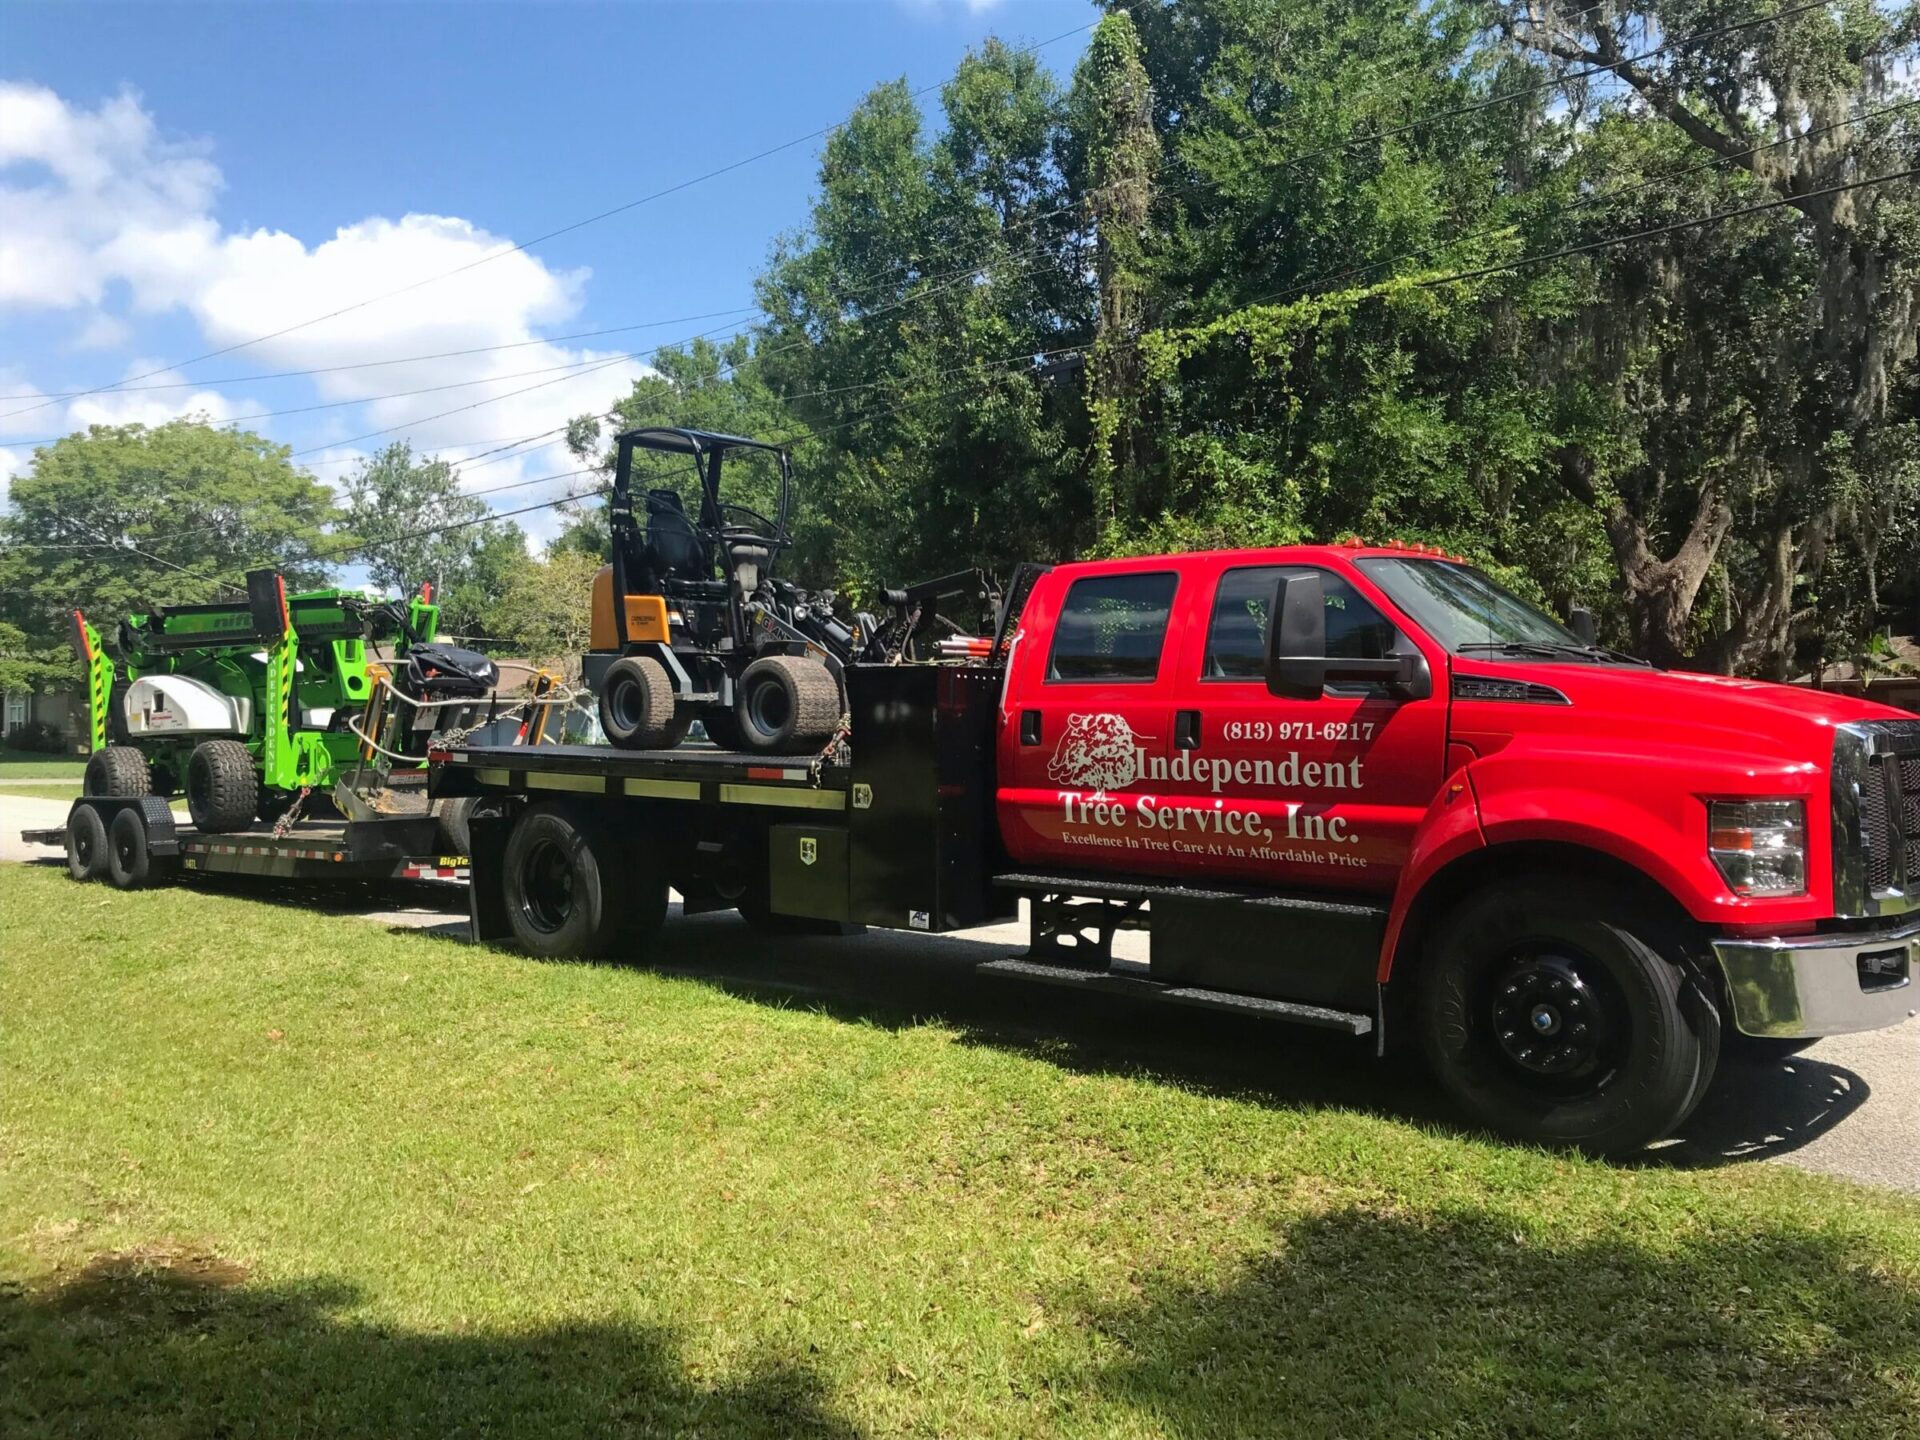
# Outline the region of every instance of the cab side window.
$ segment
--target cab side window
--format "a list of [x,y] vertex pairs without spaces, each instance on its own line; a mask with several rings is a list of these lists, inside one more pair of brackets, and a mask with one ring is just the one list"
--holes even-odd
[[1073,583],[1056,624],[1047,672],[1049,681],[1151,682],[1156,677],[1177,582],[1171,572],[1088,577]]
[[[1243,567],[1225,572],[1220,581],[1211,619],[1203,675],[1206,679],[1263,680],[1268,614],[1279,579],[1313,572],[1306,567]],[[1393,653],[1399,638],[1397,630],[1343,577],[1331,571],[1321,571],[1325,597],[1327,654],[1331,657],[1368,659],[1383,658]]]

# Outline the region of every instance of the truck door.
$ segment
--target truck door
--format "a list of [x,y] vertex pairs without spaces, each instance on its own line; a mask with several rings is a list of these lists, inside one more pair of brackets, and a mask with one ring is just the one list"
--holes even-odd
[[1436,663],[1434,695],[1414,700],[1395,697],[1384,683],[1329,684],[1320,698],[1296,700],[1270,694],[1265,683],[1265,638],[1271,601],[1280,577],[1319,571],[1324,586],[1328,655],[1377,659],[1406,652],[1417,644],[1341,573],[1325,566],[1225,566],[1219,571],[1203,632],[1195,626],[1170,695],[1172,748],[1166,799],[1151,820],[1152,838],[1174,840],[1195,869],[1283,886],[1390,892],[1406,859],[1413,833],[1442,783],[1446,733],[1446,670]]
[[1148,768],[1165,760],[1170,748],[1170,713],[1159,681],[1177,650],[1176,604],[1180,578],[1170,569],[1104,570],[1069,580],[1052,617],[1044,604],[1029,603],[1009,694],[1017,698],[1002,723],[999,808],[1002,832],[1010,854],[1024,862],[1077,869],[1152,869],[1129,814]]

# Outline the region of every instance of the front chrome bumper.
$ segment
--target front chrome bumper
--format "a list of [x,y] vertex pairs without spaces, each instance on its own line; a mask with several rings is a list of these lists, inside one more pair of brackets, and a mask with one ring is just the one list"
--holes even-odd
[[1736,1028],[1746,1035],[1772,1037],[1813,1037],[1869,1030],[1897,1024],[1920,1010],[1920,921],[1888,931],[1791,937],[1715,939],[1712,946],[1723,972]]

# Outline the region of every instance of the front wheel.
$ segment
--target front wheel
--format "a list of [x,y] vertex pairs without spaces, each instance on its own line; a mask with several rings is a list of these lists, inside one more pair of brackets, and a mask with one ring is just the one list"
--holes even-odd
[[1607,887],[1528,878],[1498,884],[1468,897],[1441,920],[1425,954],[1417,1011],[1422,1048],[1443,1088],[1474,1122],[1513,1139],[1607,1155],[1627,1154],[1666,1136],[1688,1116],[1711,1080],[1720,1047],[1719,1015],[1676,931],[1627,893]]

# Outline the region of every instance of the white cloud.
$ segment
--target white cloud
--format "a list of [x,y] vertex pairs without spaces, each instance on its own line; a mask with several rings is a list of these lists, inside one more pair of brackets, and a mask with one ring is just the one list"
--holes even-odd
[[0,513],[8,508],[11,479],[24,473],[30,468],[31,458],[27,451],[0,447]]
[[220,186],[220,175],[201,147],[163,141],[135,95],[127,92],[91,111],[69,106],[49,89],[31,84],[0,83],[0,209],[9,217],[0,235],[0,306],[55,308],[97,303],[113,271],[105,247],[130,228],[162,236],[201,223]]
[[[65,406],[66,430],[82,430],[91,425],[121,425],[138,424],[153,427],[187,415],[201,415],[218,424],[263,407],[228,397],[213,389],[195,390],[168,389],[143,391],[107,390],[74,399]],[[145,383],[158,384],[177,382],[186,379],[177,371],[161,371]],[[152,362],[134,362],[127,373],[138,374],[154,369]],[[32,418],[21,416],[15,422]]]
[[69,350],[100,350],[117,349],[132,340],[132,328],[124,321],[104,311],[95,311],[68,343]]
[[[153,422],[196,411],[271,433],[371,450],[393,438],[407,438],[421,451],[470,449],[471,436],[533,434],[606,406],[647,369],[616,351],[577,350],[539,340],[539,331],[579,313],[588,271],[556,271],[467,219],[429,214],[359,218],[313,246],[281,230],[227,232],[212,210],[223,182],[204,147],[169,143],[132,93],[86,111],[40,86],[0,83],[0,203],[8,217],[0,242],[0,309],[86,309],[77,343],[113,344],[116,321],[98,308],[107,284],[124,283],[134,317],[184,310],[197,321],[209,349],[242,346],[213,364],[234,369],[302,370],[416,356],[439,356],[313,376],[310,401],[295,387],[276,385],[271,402],[239,404],[212,390],[126,390],[76,398],[64,407],[67,424]],[[8,434],[51,433],[61,412],[50,407],[0,423]],[[364,402],[284,420],[251,420],[249,414],[331,402]],[[484,469],[485,484],[539,474],[536,458]],[[179,377],[155,374],[137,382],[148,387]],[[6,401],[0,411],[20,411],[31,401]]]

